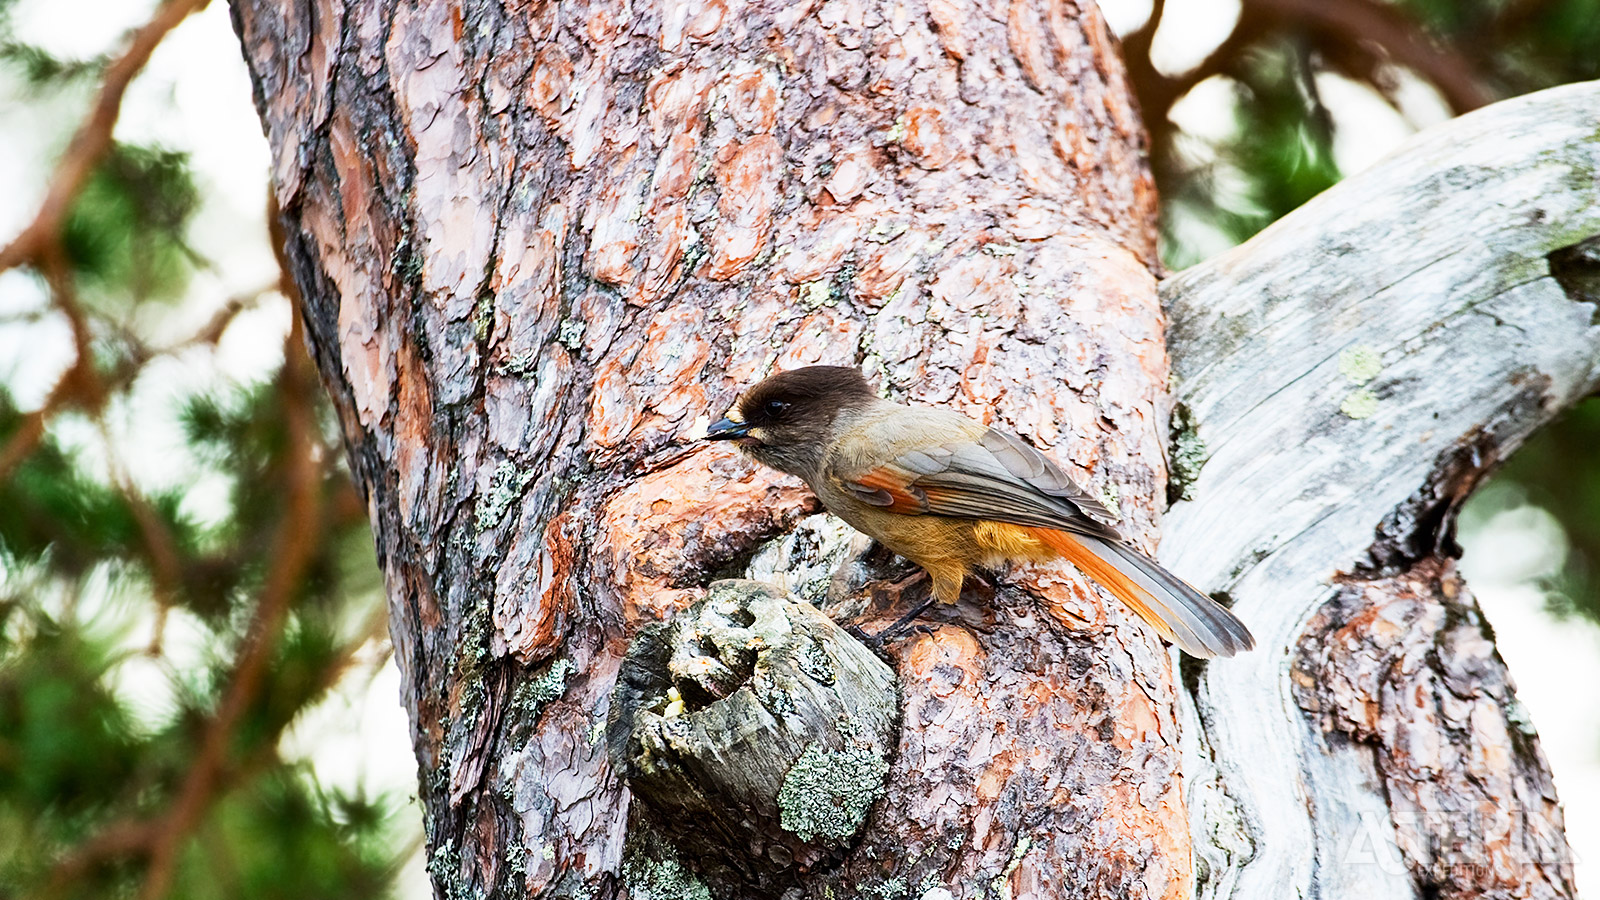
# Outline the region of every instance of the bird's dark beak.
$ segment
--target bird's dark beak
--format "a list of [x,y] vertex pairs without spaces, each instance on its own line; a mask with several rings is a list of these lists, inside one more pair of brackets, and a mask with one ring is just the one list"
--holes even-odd
[[705,436],[705,440],[731,440],[746,437],[750,427],[744,423],[735,422],[725,417],[711,424]]

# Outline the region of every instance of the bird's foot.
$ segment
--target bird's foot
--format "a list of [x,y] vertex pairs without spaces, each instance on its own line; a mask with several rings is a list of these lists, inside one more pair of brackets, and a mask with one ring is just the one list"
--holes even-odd
[[994,575],[980,571],[970,572],[963,584],[963,594],[973,594],[986,606],[990,605],[995,599],[999,591],[999,581]]
[[937,602],[930,596],[891,624],[870,635],[858,626],[849,626],[845,630],[875,652],[881,653],[886,645],[891,641],[896,640],[912,632],[920,630],[931,631],[927,625],[916,625],[915,620]]
[[[896,605],[913,589],[929,581],[931,577],[923,570],[919,568],[904,577],[896,581],[878,585],[873,590],[875,600],[881,597],[887,598],[886,608],[892,608]],[[926,602],[921,608],[926,608]]]

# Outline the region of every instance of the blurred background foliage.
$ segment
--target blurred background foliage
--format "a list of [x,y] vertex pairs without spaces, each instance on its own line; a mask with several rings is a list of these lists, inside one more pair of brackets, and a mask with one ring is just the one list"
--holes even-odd
[[[1389,140],[1364,134],[1384,129],[1382,108],[1407,131],[1417,129],[1497,100],[1566,83],[1600,79],[1600,0],[1240,0],[1237,22],[1204,56],[1173,68],[1156,39],[1169,12],[1193,14],[1193,3],[1155,1],[1149,15],[1122,36],[1128,69],[1151,135],[1151,158],[1161,195],[1164,263],[1181,269],[1246,239],[1388,149]],[[1470,503],[1463,524],[1478,527],[1495,513],[1531,505],[1555,516],[1566,554],[1547,587],[1551,612],[1600,620],[1600,400],[1591,397],[1531,440]]]
[[[10,0],[0,0],[0,96],[62,124],[57,163],[36,173],[50,188],[0,253],[0,328],[26,349],[39,329],[69,334],[67,358],[48,362],[24,353],[0,368],[0,836],[0,897],[363,897],[388,895],[415,833],[404,797],[322,784],[303,753],[289,752],[285,735],[354,670],[372,670],[384,655],[384,608],[362,501],[348,482],[339,439],[296,328],[284,325],[259,377],[233,380],[194,360],[216,353],[249,310],[270,309],[287,321],[294,288],[280,278],[243,295],[211,296],[194,284],[217,264],[195,248],[196,216],[205,199],[185,148],[122,142],[114,129],[121,90],[158,43],[205,0],[150,5],[151,23],[98,50],[70,57],[16,36]],[[1108,3],[1152,137],[1151,151],[1164,204],[1164,258],[1176,269],[1245,239],[1362,164],[1362,140],[1381,108],[1403,133],[1505,96],[1600,75],[1600,0],[1242,0],[1230,30],[1227,3],[1137,5]],[[1531,503],[1554,514],[1569,553],[1551,594],[1559,612],[1599,618],[1600,410],[1592,400],[1537,437],[1475,502],[1469,518]],[[130,461],[154,418],[178,423],[181,440],[159,451],[182,478],[151,478]],[[16,383],[43,367],[57,372],[39,398],[19,403]],[[1217,38],[1197,50],[1180,35],[1198,7]]]

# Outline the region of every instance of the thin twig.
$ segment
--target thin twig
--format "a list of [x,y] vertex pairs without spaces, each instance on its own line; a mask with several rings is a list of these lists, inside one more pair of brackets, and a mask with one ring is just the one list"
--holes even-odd
[[73,340],[76,356],[73,362],[60,376],[40,408],[24,416],[17,429],[0,449],[0,482],[5,481],[42,440],[48,420],[57,412],[69,406],[97,408],[105,397],[106,385],[94,366],[92,336],[87,317],[77,298],[69,266],[59,243],[51,242],[42,247],[37,261],[50,287],[52,305],[67,320]]
[[56,241],[66,217],[83,185],[109,149],[125,92],[132,80],[145,66],[154,50],[168,33],[189,15],[207,6],[210,0],[169,0],[159,7],[151,20],[135,32],[126,51],[107,68],[102,86],[89,115],[74,136],[57,167],[35,218],[21,233],[0,251],[0,273],[37,259],[47,245]]
[[1151,11],[1145,22],[1122,39],[1124,63],[1131,67],[1137,59],[1141,65],[1151,65],[1149,56],[1154,37],[1158,31],[1165,11],[1166,0],[1153,0]]
[[143,543],[150,570],[157,608],[157,613],[147,654],[154,656],[160,652],[168,610],[177,600],[182,578],[182,562],[177,540],[153,506],[134,482],[116,451],[116,445],[102,408],[93,416],[105,450],[110,481],[129,507]]
[[284,474],[287,501],[274,542],[273,560],[227,692],[206,731],[197,756],[161,829],[153,841],[140,900],[160,900],[170,888],[182,845],[209,808],[219,782],[228,765],[229,746],[239,721],[256,698],[298,587],[320,543],[323,520],[321,489],[322,469],[317,460],[317,434],[311,402],[316,386],[304,348],[299,317],[294,318],[284,346],[284,364],[278,384],[288,438]]
[[1480,107],[1493,99],[1471,62],[1430,37],[1421,26],[1392,5],[1363,0],[1244,0],[1244,7],[1302,26],[1330,31],[1352,45],[1367,41],[1380,47],[1398,63],[1412,69],[1439,89],[1454,111],[1459,114]]

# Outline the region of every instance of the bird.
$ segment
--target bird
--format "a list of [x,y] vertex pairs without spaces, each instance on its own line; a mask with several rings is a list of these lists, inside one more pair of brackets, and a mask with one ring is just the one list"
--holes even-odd
[[858,369],[839,366],[810,366],[775,373],[745,390],[703,437],[710,441],[730,441],[756,462],[802,479],[829,512],[925,571],[931,580],[930,598],[905,618],[916,616],[934,602],[956,603],[966,579],[978,569],[994,570],[1009,562],[1065,559],[1113,595],[1170,642],[1194,657],[1232,656],[1255,645],[1250,631],[1232,612],[1170,572],[1128,542],[1117,526],[1118,516],[1046,456],[1019,437],[947,409],[902,405],[880,398]]

